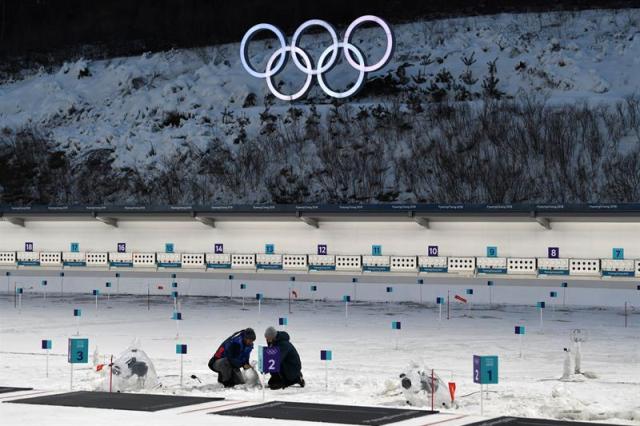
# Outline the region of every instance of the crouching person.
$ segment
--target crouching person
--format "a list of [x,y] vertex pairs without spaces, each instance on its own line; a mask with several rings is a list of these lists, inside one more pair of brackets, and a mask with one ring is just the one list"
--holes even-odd
[[245,383],[244,377],[240,369],[242,368],[247,369],[251,368],[249,361],[256,335],[253,329],[247,327],[247,329],[239,331],[230,336],[221,344],[208,364],[209,368],[218,374],[218,381],[225,387],[232,387],[236,385]]
[[288,333],[283,331],[278,331],[273,327],[268,327],[265,332],[265,338],[269,347],[278,347],[280,354],[280,360],[279,373],[272,373],[268,383],[270,389],[282,389],[289,386],[297,384],[304,388],[305,384],[301,371],[301,361],[297,351],[290,341],[290,337]]

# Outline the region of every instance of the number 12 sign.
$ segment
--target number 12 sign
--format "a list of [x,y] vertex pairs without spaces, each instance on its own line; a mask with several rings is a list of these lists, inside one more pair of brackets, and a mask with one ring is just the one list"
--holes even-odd
[[259,352],[259,364],[262,374],[273,373],[279,373],[280,361],[280,352],[278,347],[261,347],[261,350]]

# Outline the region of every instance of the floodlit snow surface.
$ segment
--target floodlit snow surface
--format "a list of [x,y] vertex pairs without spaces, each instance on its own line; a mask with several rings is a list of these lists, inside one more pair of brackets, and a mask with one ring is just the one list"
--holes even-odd
[[[69,389],[69,366],[66,361],[67,338],[77,333],[73,308],[83,308],[79,333],[90,340],[90,354],[97,353],[98,363],[125,350],[136,338],[153,362],[162,386],[152,392],[198,396],[222,397],[232,401],[263,401],[262,389],[222,389],[205,364],[225,336],[245,327],[254,327],[259,337],[257,344],[265,344],[261,336],[266,326],[276,325],[279,317],[288,316],[288,331],[301,356],[307,387],[265,392],[265,400],[277,400],[405,407],[398,377],[412,361],[435,369],[442,380],[457,382],[457,408],[445,410],[453,416],[480,415],[479,386],[472,382],[472,355],[498,355],[500,383],[489,387],[490,394],[484,402],[485,417],[505,415],[595,421],[622,424],[640,424],[640,316],[631,315],[627,329],[619,311],[603,309],[545,310],[541,329],[538,311],[531,307],[501,306],[492,308],[477,306],[469,312],[455,305],[450,320],[438,321],[438,309],[414,304],[356,303],[350,304],[347,322],[343,303],[295,301],[289,315],[287,301],[264,300],[259,314],[256,300],[246,300],[246,311],[239,299],[190,297],[181,300],[182,320],[178,329],[172,319],[173,303],[169,297],[153,297],[148,310],[146,297],[123,296],[101,301],[97,312],[92,297],[80,296],[44,300],[33,295],[23,300],[22,310],[14,308],[12,297],[0,297],[0,386],[33,386],[36,390],[65,391]],[[190,408],[151,413],[49,407],[1,403],[0,410],[1,425],[45,424],[50,425],[141,425],[282,424],[274,420],[241,419],[207,415],[208,410],[182,414]],[[578,328],[586,330],[588,338],[582,347],[582,369],[589,375],[572,375],[568,381],[561,381],[565,347],[571,348],[570,331]],[[90,355],[90,364],[75,367],[75,390],[92,390],[101,384]],[[184,356],[185,386],[179,386],[180,357],[174,353],[176,343],[188,344],[188,354]],[[45,378],[45,356],[39,345],[42,339],[53,340],[49,379]],[[333,359],[328,365],[328,389],[325,382],[325,363],[319,359],[321,349],[333,350]],[[519,341],[513,326],[524,325],[523,358],[519,358]],[[401,321],[402,330],[392,330],[391,321]],[[194,373],[202,382],[189,378]],[[404,425],[425,424],[409,421]]]

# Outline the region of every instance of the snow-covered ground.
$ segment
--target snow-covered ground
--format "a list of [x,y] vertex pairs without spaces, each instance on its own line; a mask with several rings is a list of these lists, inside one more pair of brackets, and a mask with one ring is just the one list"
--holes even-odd
[[[98,351],[101,358],[122,352],[134,338],[139,338],[143,348],[153,360],[163,386],[157,392],[202,396],[222,396],[229,400],[262,401],[262,390],[221,389],[205,365],[218,344],[233,331],[249,326],[255,327],[260,337],[266,326],[277,325],[277,317],[288,316],[288,331],[302,358],[307,387],[266,392],[266,399],[367,405],[406,406],[400,391],[398,376],[413,359],[435,369],[444,380],[456,382],[459,408],[449,410],[457,415],[479,415],[479,387],[472,382],[472,358],[474,354],[500,356],[500,383],[490,387],[490,395],[484,406],[486,416],[506,415],[596,421],[623,424],[640,424],[640,344],[638,316],[632,317],[628,328],[624,328],[619,312],[605,309],[588,309],[547,312],[541,330],[537,311],[530,307],[474,307],[469,316],[465,310],[454,310],[450,321],[439,322],[437,310],[413,304],[357,303],[349,307],[349,321],[345,320],[344,304],[296,301],[290,316],[286,301],[266,300],[259,315],[256,300],[248,300],[244,311],[239,300],[191,297],[182,300],[183,320],[180,325],[180,337],[176,338],[176,326],[171,319],[173,304],[168,297],[155,297],[148,311],[145,297],[121,296],[111,300],[109,307],[103,299],[97,312],[92,298],[76,296],[44,301],[39,297],[30,297],[24,301],[22,310],[14,309],[12,300],[4,295],[0,300],[0,385],[30,386],[40,390],[63,391],[69,389],[69,367],[66,361],[66,339],[77,332],[72,310],[78,307],[83,309],[80,327],[81,335],[90,338],[90,352]],[[124,425],[217,424],[277,424],[271,420],[251,420],[210,416],[204,411],[178,417],[177,410],[155,413],[110,412],[73,408],[60,408],[0,404],[2,425],[33,424],[63,425],[92,423],[97,426],[119,422]],[[588,340],[583,347],[583,371],[595,373],[596,379],[576,375],[569,381],[561,381],[564,347],[570,347],[570,331],[577,328],[588,330]],[[179,359],[175,352],[175,343],[187,343],[190,351],[185,357],[185,375],[197,374],[204,384],[187,378],[183,389],[179,384]],[[99,380],[89,367],[75,369],[75,389],[94,390]],[[53,339],[49,379],[45,378],[45,356],[40,347],[41,339]],[[325,390],[325,364],[318,358],[321,349],[332,349],[334,359],[329,365],[329,384]],[[527,333],[523,338],[524,356],[520,359],[518,338],[514,334],[514,325],[525,325]],[[402,329],[396,338],[391,327],[391,321],[402,321]]]
[[[69,156],[95,149],[115,149],[117,167],[154,164],[184,147],[194,145],[203,150],[211,140],[219,140],[231,146],[243,131],[254,138],[260,131],[260,119],[268,89],[264,80],[252,77],[242,67],[237,43],[197,49],[179,50],[98,61],[81,60],[65,64],[54,73],[37,73],[25,79],[0,85],[0,129],[34,128],[51,136]],[[469,91],[471,100],[479,98],[489,62],[496,60],[499,89],[511,97],[521,93],[534,94],[560,104],[584,101],[594,104],[615,102],[638,92],[640,77],[637,70],[640,61],[640,9],[532,14],[510,14],[419,22],[394,26],[396,46],[392,61],[383,69],[372,74],[370,78],[389,77],[388,88],[405,94],[434,85],[452,92],[451,85],[459,84]],[[353,40],[373,63],[385,49],[383,33],[376,28],[359,30]],[[264,65],[275,48],[273,40],[256,41],[250,50],[256,69]],[[339,90],[353,82],[358,73],[343,64],[326,77]],[[327,34],[306,35],[302,45],[316,60],[327,45]],[[282,91],[296,92],[304,76],[289,63],[285,71]],[[332,105],[315,84],[309,98],[322,115]],[[353,104],[377,104],[381,97],[371,93]],[[276,102],[270,113],[284,113],[291,105],[286,102]],[[303,101],[296,106],[308,111],[309,105]],[[253,95],[254,102],[246,102]]]

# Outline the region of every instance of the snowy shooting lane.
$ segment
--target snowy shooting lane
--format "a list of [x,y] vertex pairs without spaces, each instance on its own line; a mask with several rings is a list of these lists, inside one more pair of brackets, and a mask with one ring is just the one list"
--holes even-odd
[[[625,424],[640,424],[640,340],[638,334],[639,315],[632,315],[629,328],[624,329],[624,319],[617,310],[585,309],[568,312],[546,310],[541,333],[538,312],[533,307],[501,307],[491,310],[476,306],[468,318],[466,309],[456,307],[450,321],[438,322],[438,308],[407,304],[354,304],[349,307],[349,322],[345,321],[344,304],[296,301],[289,316],[287,301],[264,300],[260,316],[255,300],[247,301],[248,310],[243,311],[239,300],[191,297],[182,299],[183,320],[180,325],[180,337],[176,339],[176,325],[171,319],[173,303],[170,297],[155,297],[148,311],[146,298],[121,296],[112,299],[109,308],[103,299],[97,312],[92,297],[50,298],[46,303],[37,296],[24,298],[22,310],[14,309],[12,298],[0,298],[0,386],[33,386],[36,390],[69,391],[69,366],[66,361],[66,340],[77,332],[72,309],[81,308],[80,334],[90,339],[90,353],[97,351],[100,363],[111,354],[118,356],[136,337],[153,361],[163,386],[156,392],[196,396],[224,397],[232,401],[262,401],[261,389],[221,389],[206,364],[218,344],[232,332],[250,326],[255,328],[259,336],[257,343],[263,345],[262,332],[268,325],[277,325],[279,317],[288,316],[288,331],[302,358],[306,387],[266,392],[266,400],[277,400],[405,407],[398,377],[414,359],[426,367],[433,367],[443,380],[456,382],[459,408],[449,410],[456,415],[479,415],[479,395],[462,396],[480,390],[472,381],[472,358],[474,354],[500,356],[500,384],[490,386],[490,394],[484,405],[485,415],[498,416],[503,415],[587,420]],[[81,409],[0,404],[0,416],[5,424],[28,424],[50,418],[47,424],[79,424],[90,418],[95,426],[125,420],[127,425],[175,424],[177,414],[191,410],[186,408],[153,413],[112,412]],[[588,329],[589,339],[583,346],[583,371],[596,373],[597,378],[574,377],[572,381],[561,382],[564,347],[570,347],[570,331],[576,328]],[[90,367],[75,368],[74,390],[95,390],[99,385],[99,377]],[[189,424],[247,424],[247,420],[205,415],[211,410],[189,413]],[[196,374],[204,383],[186,378],[184,389],[179,386],[179,359],[175,352],[176,342],[189,344],[189,353],[184,357],[186,377]],[[45,379],[45,354],[40,348],[41,339],[51,339],[50,378]],[[325,365],[319,355],[322,349],[333,350],[333,359],[329,365],[329,385],[325,390]],[[524,357],[520,360],[518,339],[514,332],[514,325],[525,325]],[[251,419],[250,424],[275,424],[280,422]],[[402,321],[402,330],[392,330],[391,321]]]

